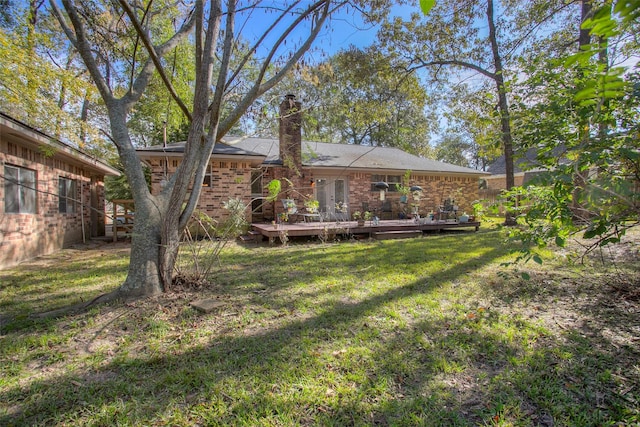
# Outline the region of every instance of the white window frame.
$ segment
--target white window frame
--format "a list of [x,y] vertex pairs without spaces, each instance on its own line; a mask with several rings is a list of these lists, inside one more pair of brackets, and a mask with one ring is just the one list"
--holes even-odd
[[36,190],[37,186],[36,171],[31,169],[5,164],[4,173],[5,208],[4,209],[5,213],[26,214],[37,214],[37,195]]
[[59,176],[58,183],[59,213],[68,214],[72,214],[76,213],[76,207],[77,187],[76,180],[61,176]]

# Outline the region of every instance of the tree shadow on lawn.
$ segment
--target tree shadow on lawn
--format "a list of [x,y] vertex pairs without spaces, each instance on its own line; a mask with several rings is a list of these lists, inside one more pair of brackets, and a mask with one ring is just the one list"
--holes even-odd
[[[251,262],[244,263],[236,258],[223,258],[221,263],[231,268],[211,274],[212,281],[223,286],[223,291],[240,295],[247,295],[249,291],[259,290],[263,296],[271,297],[285,288],[300,286],[333,277],[347,278],[354,284],[366,286],[367,281],[378,279],[386,273],[429,276],[436,272],[440,274],[432,279],[441,282],[451,281],[462,274],[471,272],[494,260],[486,258],[486,253],[501,245],[501,238],[496,232],[491,235],[484,235],[482,239],[467,235],[452,244],[450,236],[445,237],[413,239],[401,241],[356,242],[331,246],[331,255],[327,255],[327,247],[317,245],[307,246],[303,252],[296,248],[286,248],[266,249],[260,252],[250,252]],[[510,252],[507,248],[502,248],[501,252],[494,252],[497,257],[505,256]],[[326,292],[336,292],[330,288],[324,288]]]
[[[217,335],[205,344],[188,350],[150,349],[145,357],[120,353],[91,367],[1,391],[0,398],[8,412],[0,415],[0,424],[20,424],[89,423],[93,424],[248,425],[283,424],[314,425],[471,425],[513,420],[537,425],[566,424],[598,425],[599,421],[624,417],[624,403],[612,400],[613,381],[605,375],[610,356],[596,349],[586,353],[585,342],[561,343],[527,320],[488,310],[483,312],[464,306],[433,312],[414,307],[399,313],[404,299],[419,296],[434,297],[442,283],[459,280],[464,274],[505,255],[505,248],[494,248],[464,262],[455,262],[456,254],[441,252],[437,272],[426,271],[418,280],[388,288],[357,301],[331,299],[302,319],[290,316],[282,326],[258,329],[244,327]],[[429,248],[423,240],[400,244],[382,243],[368,255],[385,268],[411,268],[413,257],[438,255],[442,248]],[[250,293],[249,301],[278,309],[294,302],[292,297],[269,302],[269,297],[292,285],[283,276],[266,287],[267,296]],[[245,296],[255,283],[246,286],[236,277],[226,276],[230,284],[217,290],[230,291],[229,298]],[[295,257],[300,269],[313,262],[337,263],[335,259],[320,260],[321,254],[315,249]],[[331,290],[322,290],[302,296],[312,302]],[[305,275],[305,280],[321,279],[324,268]],[[241,268],[232,272],[240,277],[247,272]],[[478,249],[468,242],[468,252]],[[399,247],[414,255],[399,253]],[[577,355],[567,361],[566,354]]]
[[[631,423],[640,422],[640,374],[637,363],[640,358],[640,320],[637,315],[640,310],[640,303],[626,301],[608,284],[612,276],[605,273],[607,267],[595,265],[577,265],[570,269],[547,267],[541,272],[532,272],[530,280],[497,281],[487,288],[493,295],[496,305],[502,305],[525,321],[543,325],[555,337],[552,351],[537,353],[536,360],[522,372],[519,387],[537,399],[546,400],[545,389],[540,383],[558,381],[566,383],[563,391],[562,383],[555,386],[559,391],[555,398],[560,401],[573,400],[580,401],[588,412],[588,405],[594,408],[593,418],[586,418],[585,425],[596,425],[611,419]],[[632,272],[631,280],[638,280],[637,268],[632,262]],[[614,276],[618,278],[619,270]]]
[[100,294],[112,289],[106,289],[101,278],[108,277],[118,282],[115,278],[119,274],[123,280],[127,270],[122,268],[122,261],[118,259],[108,259],[98,263],[85,261],[72,262],[65,265],[63,269],[58,266],[46,268],[50,273],[44,276],[40,270],[45,267],[26,265],[7,272],[0,273],[1,290],[5,295],[0,302],[0,310],[8,325],[11,318],[25,318],[46,308],[63,307],[95,298],[97,288]]
[[73,302],[89,301],[96,296],[96,289],[105,285],[98,279],[106,277],[113,278],[116,273],[126,274],[126,265],[125,261],[128,257],[129,247],[121,244],[103,243],[96,245],[76,245],[74,249],[68,249],[49,255],[45,255],[0,272],[0,291],[4,294],[0,301],[0,307],[3,317],[24,317],[52,307],[64,307]]
[[[402,286],[394,287],[356,303],[337,302],[304,319],[294,319],[284,326],[242,336],[219,336],[207,344],[184,352],[141,358],[124,354],[85,372],[68,372],[63,375],[3,391],[0,396],[8,412],[0,416],[0,424],[44,424],[72,422],[143,424],[157,423],[184,424],[203,422],[218,425],[259,423],[269,419],[302,424],[364,425],[371,423],[393,423],[397,420],[429,419],[431,408],[462,424],[466,423],[464,416],[453,409],[443,409],[450,400],[446,393],[418,394],[438,387],[432,383],[438,370],[425,353],[416,358],[413,350],[403,350],[404,344],[411,346],[415,336],[421,336],[412,325],[400,330],[377,322],[377,318],[386,316],[381,310],[410,296],[431,294],[438,284],[465,272],[472,263],[490,261],[505,254],[503,249],[493,249],[477,259],[455,266],[459,273],[443,270],[436,274]],[[343,345],[357,347],[367,361],[353,365],[355,379],[349,380],[349,369],[342,372],[329,367],[336,350],[339,357]],[[472,341],[469,346],[482,345],[496,338],[485,336]]]

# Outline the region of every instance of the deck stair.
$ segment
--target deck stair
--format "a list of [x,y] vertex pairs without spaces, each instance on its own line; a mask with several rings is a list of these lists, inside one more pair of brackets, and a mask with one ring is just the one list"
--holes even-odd
[[409,238],[413,238],[417,237],[422,236],[422,230],[403,230],[401,231],[380,231],[372,233],[372,237],[377,240],[398,239]]
[[249,230],[245,235],[240,236],[240,240],[244,242],[253,242],[257,243],[262,240],[263,237],[261,233],[257,231],[253,230]]

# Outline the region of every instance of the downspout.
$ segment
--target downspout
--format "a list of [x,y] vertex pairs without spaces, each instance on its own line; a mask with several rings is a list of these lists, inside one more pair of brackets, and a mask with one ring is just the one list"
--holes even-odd
[[86,243],[85,225],[84,212],[84,204],[83,200],[84,200],[83,196],[84,192],[83,193],[84,182],[82,178],[80,181],[81,191],[80,196],[81,220],[81,224],[82,234],[83,244]]

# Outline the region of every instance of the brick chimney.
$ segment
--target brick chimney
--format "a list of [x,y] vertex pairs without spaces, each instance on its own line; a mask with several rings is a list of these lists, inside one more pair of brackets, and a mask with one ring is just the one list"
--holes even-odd
[[279,150],[280,158],[283,163],[284,167],[288,169],[288,178],[290,179],[296,176],[301,176],[302,172],[301,139],[301,103],[295,100],[295,95],[286,95],[280,106],[279,141]]

